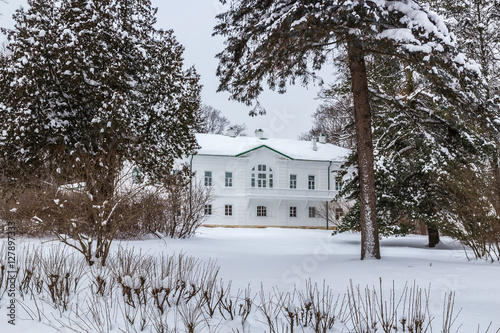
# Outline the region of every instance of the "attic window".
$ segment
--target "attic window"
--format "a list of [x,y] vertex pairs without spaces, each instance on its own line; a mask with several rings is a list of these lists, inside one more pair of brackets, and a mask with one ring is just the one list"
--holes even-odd
[[260,165],[252,168],[251,177],[251,187],[265,188],[270,187],[268,188],[273,188],[274,182],[273,172],[271,168],[266,165]]

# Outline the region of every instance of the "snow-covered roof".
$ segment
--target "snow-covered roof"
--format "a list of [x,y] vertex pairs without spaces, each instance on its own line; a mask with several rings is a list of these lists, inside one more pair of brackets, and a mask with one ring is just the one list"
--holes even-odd
[[350,152],[349,149],[344,148],[327,143],[317,143],[317,150],[313,150],[311,141],[305,141],[286,139],[249,137],[244,136],[232,137],[224,135],[208,134],[196,134],[196,139],[201,147],[198,152],[198,155],[208,155],[231,156],[238,157],[256,149],[266,148],[274,151],[291,159],[298,160],[325,161],[345,161],[347,156]]

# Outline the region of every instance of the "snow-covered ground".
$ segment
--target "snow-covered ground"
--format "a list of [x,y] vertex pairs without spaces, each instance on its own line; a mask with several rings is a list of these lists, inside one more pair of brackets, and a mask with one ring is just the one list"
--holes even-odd
[[[360,261],[360,234],[342,234],[331,237],[331,231],[322,230],[272,229],[242,229],[200,228],[195,238],[180,240],[150,240],[122,242],[121,246],[132,247],[150,255],[167,254],[184,252],[202,260],[216,259],[220,268],[219,277],[226,281],[232,280],[232,290],[250,288],[253,294],[258,294],[262,284],[267,292],[278,286],[280,291],[292,291],[295,285],[299,290],[304,288],[307,280],[321,284],[325,281],[335,294],[344,295],[350,284],[378,288],[381,278],[385,292],[384,297],[389,297],[389,289],[394,285],[397,293],[401,292],[406,284],[411,287],[415,284],[430,291],[429,309],[434,317],[433,332],[441,332],[443,301],[446,293],[455,292],[455,313],[462,309],[451,332],[457,332],[470,333],[479,331],[483,333],[492,321],[491,333],[500,328],[500,264],[481,261],[469,261],[460,245],[445,237],[436,249],[426,248],[427,238],[422,236],[410,236],[402,238],[388,238],[381,241],[381,260]],[[42,323],[26,319],[28,315],[18,303],[16,326],[9,325],[6,310],[9,298],[5,294],[0,301],[0,332],[55,332],[54,327],[61,327],[50,313]],[[266,326],[254,318],[249,318],[250,325],[248,332],[263,332]],[[220,332],[231,332],[232,327],[223,325],[218,327]],[[26,300],[25,305],[35,308],[32,301]],[[113,252],[118,248],[118,241],[113,244]],[[31,239],[24,242],[36,243],[40,241]],[[61,332],[72,332],[67,328],[62,328]],[[54,309],[55,317],[60,314]],[[18,243],[18,249],[25,247]]]

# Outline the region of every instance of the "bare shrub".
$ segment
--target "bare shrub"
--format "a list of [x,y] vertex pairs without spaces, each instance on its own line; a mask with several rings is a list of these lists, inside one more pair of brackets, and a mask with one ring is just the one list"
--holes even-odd
[[205,213],[205,206],[209,204],[214,200],[215,196],[210,188],[205,186],[200,182],[196,182],[186,165],[184,168],[178,172],[171,175],[167,178],[167,183],[163,184],[157,192],[146,194],[142,197],[141,202],[143,208],[139,221],[145,231],[152,233],[160,237],[164,236],[172,238],[188,238],[194,235],[197,228],[203,224],[207,217]]
[[39,294],[42,292],[44,284],[44,280],[42,276],[42,269],[41,246],[29,245],[23,248],[20,252],[18,260],[18,267],[19,271],[17,277],[19,282],[18,287],[21,297],[32,292]]
[[89,280],[89,286],[92,294],[96,294],[102,296],[102,297],[106,296],[110,297],[112,302],[116,285],[116,279],[113,278],[112,270],[107,266],[94,265],[90,267],[89,273],[90,275]]
[[316,213],[317,217],[328,222],[328,229],[336,229],[341,226],[343,220],[343,216],[349,212],[352,207],[352,203],[342,198],[338,197],[331,201],[324,202],[319,206]]
[[377,328],[375,301],[370,290],[367,286],[363,289],[358,286],[354,287],[351,280],[351,284],[347,290],[347,302],[350,314],[350,318],[354,333],[372,333],[376,332]]
[[83,254],[89,266],[99,261],[101,265],[105,265],[111,244],[120,228],[138,217],[141,208],[136,203],[137,196],[146,189],[146,184],[138,185],[131,182],[131,165],[120,165],[120,170],[103,170],[96,160],[87,156],[77,160],[71,178],[58,176],[56,170],[45,182],[35,179],[23,184],[22,189],[13,187],[3,191],[10,191],[4,197],[4,208],[0,211],[4,216],[15,221],[20,233],[39,235],[49,233],[65,244]]
[[78,290],[78,286],[84,274],[84,267],[81,261],[77,259],[73,253],[68,254],[67,249],[59,244],[57,245],[53,245],[50,250],[46,252],[46,255],[42,256],[40,262],[43,273],[43,278],[45,285],[49,292],[50,297],[54,306],[62,309],[62,311],[67,311],[72,296],[76,294]]
[[134,248],[129,249],[125,249],[120,246],[115,255],[110,259],[108,264],[113,276],[119,285],[120,285],[125,303],[133,307],[146,304],[149,296],[147,278],[150,270],[153,266],[153,257],[149,255],[144,255],[140,250],[138,254],[134,252]]
[[[455,294],[456,293],[453,292],[445,294],[444,300],[443,311],[443,316],[442,333],[453,333],[452,328],[455,323],[457,318],[461,311],[461,309],[455,316],[454,312]],[[458,331],[459,327],[457,330]]]
[[300,308],[297,312],[297,324],[300,323],[304,326],[309,326],[316,332],[321,333],[325,333],[332,329],[337,321],[345,321],[343,313],[346,300],[345,296],[341,299],[339,294],[336,298],[330,287],[324,281],[321,290],[316,283],[314,285],[310,280],[307,281],[305,291],[298,291]]
[[283,328],[283,322],[279,319],[279,315],[282,309],[277,305],[280,301],[283,296],[276,288],[273,294],[269,293],[266,295],[263,285],[261,283],[261,289],[259,293],[259,299],[260,303],[258,304],[257,308],[261,313],[264,316],[265,322],[268,326],[270,333],[274,333],[279,332],[279,327]]
[[445,217],[445,223],[443,229],[446,233],[461,241],[465,246],[466,254],[470,255],[468,250],[472,251],[474,259],[484,259],[494,261],[500,261],[500,193],[498,185],[499,180],[492,171],[480,172],[466,168],[462,168],[452,172],[453,182],[444,184],[447,190],[447,199],[443,203],[448,207],[449,213]]
[[179,314],[184,325],[186,333],[196,333],[203,326],[204,322],[203,312],[201,308],[202,306],[202,299],[196,299],[193,301],[182,302],[178,308]]

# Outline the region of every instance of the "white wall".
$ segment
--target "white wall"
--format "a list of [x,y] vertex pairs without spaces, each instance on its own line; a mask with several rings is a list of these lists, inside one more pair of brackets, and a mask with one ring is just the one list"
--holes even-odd
[[[334,179],[330,176],[330,191],[328,191],[328,174],[330,162],[293,160],[266,148],[259,148],[240,157],[194,155],[192,163],[192,167],[196,174],[197,181],[204,181],[205,171],[212,171],[212,183],[216,198],[212,204],[212,216],[206,224],[225,225],[295,226],[325,226],[325,221],[318,218],[309,218],[309,207],[318,207],[324,202],[334,197]],[[251,187],[251,180],[252,168],[256,166],[256,172],[258,164],[263,164],[273,169],[274,188],[263,188]],[[225,187],[225,172],[232,172],[233,178],[233,187]],[[257,206],[266,206],[268,216],[264,217],[257,216]],[[297,189],[290,189],[290,174],[297,174]],[[308,175],[315,175],[315,190],[308,190]],[[225,216],[224,205],[232,205],[232,216]],[[297,217],[289,217],[290,206],[297,207]],[[334,171],[335,165],[331,165],[330,171]]]

